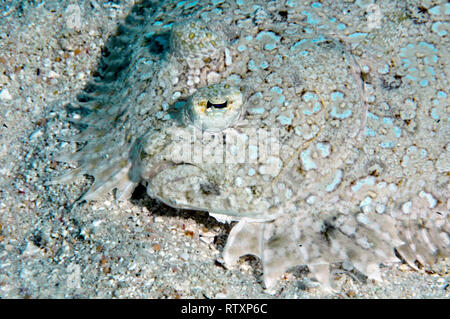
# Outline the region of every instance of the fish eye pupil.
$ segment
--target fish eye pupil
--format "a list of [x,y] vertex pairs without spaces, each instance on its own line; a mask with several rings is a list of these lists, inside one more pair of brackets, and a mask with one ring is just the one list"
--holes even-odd
[[214,108],[220,109],[225,108],[227,107],[228,103],[228,101],[226,101],[223,103],[211,103],[209,100],[207,103],[207,109]]

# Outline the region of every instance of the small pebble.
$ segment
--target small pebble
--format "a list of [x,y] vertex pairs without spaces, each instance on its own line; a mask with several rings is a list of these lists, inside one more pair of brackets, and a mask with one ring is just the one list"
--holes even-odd
[[7,101],[12,99],[12,97],[8,90],[9,89],[4,88],[0,93],[0,100]]
[[180,256],[181,259],[185,261],[188,261],[189,259],[189,255],[186,253],[181,253]]

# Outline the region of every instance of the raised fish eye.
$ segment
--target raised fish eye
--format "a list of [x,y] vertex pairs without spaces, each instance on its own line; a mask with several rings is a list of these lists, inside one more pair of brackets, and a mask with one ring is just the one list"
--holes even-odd
[[202,130],[213,131],[220,131],[235,124],[242,113],[243,105],[243,101],[242,94],[239,88],[233,87],[227,84],[216,84],[203,87],[198,89],[189,99],[185,109],[186,120]]
[[184,59],[214,60],[219,58],[225,47],[224,37],[220,31],[213,31],[208,24],[200,20],[188,20],[183,22],[177,23],[173,26],[170,40],[171,48],[174,54]]

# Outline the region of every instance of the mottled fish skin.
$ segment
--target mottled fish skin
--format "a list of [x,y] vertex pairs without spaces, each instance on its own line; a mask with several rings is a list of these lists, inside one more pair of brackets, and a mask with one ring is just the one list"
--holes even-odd
[[[204,210],[220,220],[236,220],[224,251],[225,264],[232,266],[241,255],[252,254],[261,258],[264,268],[264,280],[266,288],[273,288],[281,274],[291,266],[306,265],[320,282],[329,285],[329,264],[345,261],[373,279],[381,280],[378,264],[398,261],[398,255],[413,267],[430,265],[449,254],[449,177],[448,40],[441,28],[449,5],[444,1],[430,9],[431,19],[421,24],[417,24],[419,2],[382,1],[371,7],[340,1],[219,1],[143,1],[136,6],[107,44],[97,73],[74,104],[83,116],[77,121],[86,128],[69,140],[88,143],[77,153],[59,156],[59,160],[78,162],[79,167],[57,181],[68,182],[87,173],[96,179],[82,200],[96,200],[113,189],[117,199],[128,199],[138,182],[144,184],[149,195],[177,208]],[[403,35],[416,34],[414,42]],[[347,9],[352,15],[341,16]]]

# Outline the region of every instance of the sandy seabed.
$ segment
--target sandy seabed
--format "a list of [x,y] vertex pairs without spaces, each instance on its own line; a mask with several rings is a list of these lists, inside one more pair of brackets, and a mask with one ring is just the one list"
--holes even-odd
[[261,276],[262,269],[256,258],[245,258],[236,269],[225,269],[221,263],[221,252],[230,227],[219,223],[205,214],[174,210],[142,196],[131,201],[116,203],[111,195],[102,202],[69,206],[88,188],[89,178],[70,185],[44,186],[45,182],[69,170],[70,166],[51,160],[63,143],[56,138],[70,130],[70,125],[65,121],[66,105],[76,97],[88,80],[98,61],[102,47],[121,19],[127,15],[133,5],[133,1],[72,1],[43,1],[0,1],[0,298],[274,298],[448,298],[448,264],[435,265],[436,273],[414,272],[404,265],[395,265],[382,268],[385,283],[360,282],[353,274],[336,273],[336,291],[325,291],[315,282],[307,278],[307,270],[297,268],[287,273],[274,294],[267,294],[262,287]]

